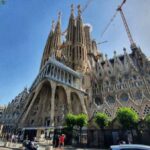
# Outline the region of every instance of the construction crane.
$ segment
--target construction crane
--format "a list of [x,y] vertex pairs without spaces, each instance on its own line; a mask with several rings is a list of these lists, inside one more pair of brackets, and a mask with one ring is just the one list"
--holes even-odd
[[118,6],[117,11],[119,11],[121,15],[122,20],[124,24],[127,34],[128,37],[130,42],[131,47],[135,47],[136,46],[133,39],[128,25],[124,14],[122,8],[126,1],[127,0],[123,0],[123,1],[119,7]]
[[120,12],[122,20],[126,30],[128,38],[130,42],[132,48],[135,48],[136,46],[136,44],[135,44],[133,39],[128,25],[124,14],[122,8],[123,6],[126,2],[126,0],[123,0],[123,1],[120,6],[119,5],[115,13],[106,27],[102,33],[101,36],[102,37],[109,27],[115,18],[117,14],[117,12]]
[[96,43],[98,45],[99,45],[109,42],[107,41],[104,41]]
[[88,0],[86,4],[82,9],[81,11],[82,13],[87,9],[89,5],[93,0]]

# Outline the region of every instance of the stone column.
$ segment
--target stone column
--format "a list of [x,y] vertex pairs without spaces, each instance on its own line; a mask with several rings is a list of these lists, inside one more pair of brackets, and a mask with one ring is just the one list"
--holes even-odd
[[67,97],[68,108],[68,112],[71,113],[72,113],[71,100],[70,96],[71,92],[69,89],[65,88],[66,93]]
[[60,73],[59,77],[60,81],[62,81],[61,78],[62,74],[62,70],[60,68]]
[[46,77],[48,73],[48,68],[49,66],[47,64],[46,71],[46,75],[45,73]]
[[67,77],[67,83],[70,84],[69,81],[69,73],[66,73]]
[[87,111],[86,106],[84,100],[84,95],[83,94],[79,94],[79,96],[80,100],[83,113],[88,114]]
[[73,77],[73,75],[71,75],[71,85],[74,86]]
[[59,68],[57,66],[57,72],[56,77],[57,75],[57,80],[59,80]]
[[54,126],[54,121],[55,107],[55,96],[56,84],[53,82],[51,82],[52,91],[51,100],[51,106],[50,119],[50,125],[53,126]]
[[64,82],[64,75],[65,77],[64,72],[62,69],[62,75],[61,73],[62,78],[62,82]]

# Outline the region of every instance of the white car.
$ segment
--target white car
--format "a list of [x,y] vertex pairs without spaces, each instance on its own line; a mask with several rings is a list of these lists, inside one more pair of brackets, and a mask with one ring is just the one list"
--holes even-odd
[[150,150],[150,146],[143,145],[131,144],[123,144],[119,145],[114,145],[110,147],[110,150]]

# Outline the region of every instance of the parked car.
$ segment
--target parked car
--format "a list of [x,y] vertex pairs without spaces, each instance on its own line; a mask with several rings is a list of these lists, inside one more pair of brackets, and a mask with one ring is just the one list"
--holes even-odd
[[143,145],[133,144],[123,144],[119,145],[114,145],[110,147],[110,150],[150,150],[150,146]]

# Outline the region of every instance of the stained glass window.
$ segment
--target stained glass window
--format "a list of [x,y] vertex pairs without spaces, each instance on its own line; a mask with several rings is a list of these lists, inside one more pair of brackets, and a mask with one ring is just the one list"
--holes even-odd
[[128,101],[129,97],[127,93],[122,93],[120,96],[120,100],[123,101]]

